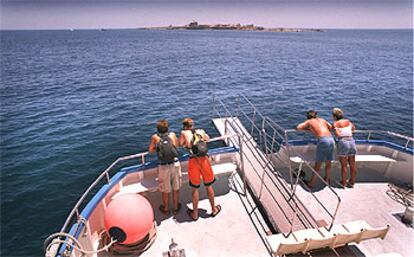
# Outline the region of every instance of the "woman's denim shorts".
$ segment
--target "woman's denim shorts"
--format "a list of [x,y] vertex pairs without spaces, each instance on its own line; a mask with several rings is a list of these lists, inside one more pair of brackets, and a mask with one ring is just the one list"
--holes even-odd
[[355,145],[355,141],[352,137],[350,138],[340,138],[337,144],[337,156],[339,157],[352,156],[357,154],[356,143]]

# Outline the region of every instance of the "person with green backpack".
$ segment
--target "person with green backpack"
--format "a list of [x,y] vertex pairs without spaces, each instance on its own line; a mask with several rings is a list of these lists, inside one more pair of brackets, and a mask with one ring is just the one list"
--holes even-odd
[[159,208],[161,212],[168,216],[169,212],[169,194],[172,190],[173,200],[173,214],[177,214],[181,208],[181,205],[179,201],[179,190],[182,185],[182,180],[181,167],[178,158],[178,152],[176,148],[178,145],[178,141],[175,133],[168,130],[169,124],[165,118],[157,122],[157,133],[152,136],[149,148],[149,152],[152,153],[156,152],[158,159],[158,170],[159,190],[162,194],[162,204]]
[[198,212],[199,192],[198,190],[202,179],[207,192],[208,198],[212,209],[211,216],[214,217],[221,211],[221,205],[215,205],[215,194],[212,185],[215,181],[215,179],[208,155],[208,151],[207,142],[209,137],[205,131],[201,129],[195,129],[193,120],[190,118],[185,118],[183,121],[183,129],[181,133],[179,141],[181,146],[185,148],[189,153],[188,170],[189,184],[192,188],[192,199],[193,209],[187,209],[187,214],[195,221],[199,219]]

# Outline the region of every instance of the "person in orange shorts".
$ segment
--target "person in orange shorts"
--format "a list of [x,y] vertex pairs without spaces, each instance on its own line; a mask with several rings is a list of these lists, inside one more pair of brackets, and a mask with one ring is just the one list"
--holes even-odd
[[190,154],[190,157],[188,163],[188,169],[189,183],[192,188],[192,199],[193,209],[188,209],[187,212],[190,217],[195,221],[199,218],[198,210],[199,194],[198,190],[200,186],[202,177],[205,186],[212,211],[210,216],[215,217],[221,210],[221,205],[215,205],[215,197],[212,185],[215,181],[215,178],[210,163],[210,161],[207,155],[207,147],[206,143],[209,139],[209,137],[203,129],[195,129],[193,120],[190,118],[185,118],[183,121],[183,128],[179,139],[180,145],[187,149]]

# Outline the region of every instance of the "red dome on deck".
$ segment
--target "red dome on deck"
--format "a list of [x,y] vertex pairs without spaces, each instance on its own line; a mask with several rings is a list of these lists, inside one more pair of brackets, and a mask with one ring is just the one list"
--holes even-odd
[[153,226],[154,216],[152,206],[146,198],[138,194],[124,194],[126,195],[121,195],[112,200],[105,211],[104,222],[106,230],[110,236],[116,239],[118,243],[127,244],[135,243],[141,240],[146,236]]

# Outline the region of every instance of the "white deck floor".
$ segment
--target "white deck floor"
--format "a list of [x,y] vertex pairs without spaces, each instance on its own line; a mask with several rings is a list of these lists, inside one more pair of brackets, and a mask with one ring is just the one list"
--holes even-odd
[[184,249],[187,257],[206,256],[227,256],[266,257],[270,256],[259,234],[254,225],[255,213],[248,215],[251,210],[251,206],[245,206],[246,198],[229,189],[228,177],[220,177],[220,180],[215,183],[214,186],[216,193],[216,204],[222,205],[222,211],[214,218],[210,217],[211,210],[209,202],[206,196],[204,186],[200,188],[200,195],[201,199],[199,204],[200,218],[196,221],[192,221],[186,212],[187,206],[192,208],[191,199],[191,190],[188,185],[184,185],[181,191],[181,201],[183,206],[180,212],[174,216],[171,214],[167,216],[161,213],[158,209],[161,197],[160,193],[152,193],[148,195],[155,211],[155,217],[158,224],[157,238],[152,246],[145,252],[141,256],[145,257],[162,256],[162,253],[168,251],[172,237],[178,245],[178,249]]
[[[399,253],[405,257],[409,257],[414,256],[414,229],[406,226],[394,215],[404,212],[404,207],[390,198],[386,193],[388,188],[387,183],[359,183],[357,182],[353,188],[342,189],[336,186],[335,190],[341,198],[342,202],[335,223],[339,224],[357,220],[364,220],[374,227],[380,227],[388,224],[391,226],[389,232],[384,240],[378,239],[367,240],[357,245],[360,251],[366,256],[375,256],[380,254],[394,252]],[[319,199],[327,204],[328,208],[334,208],[333,204],[329,204],[329,193],[326,187],[315,192]],[[298,188],[298,194],[304,203],[311,201],[310,194],[301,188]],[[321,209],[311,203],[308,207],[311,213],[321,213]]]

